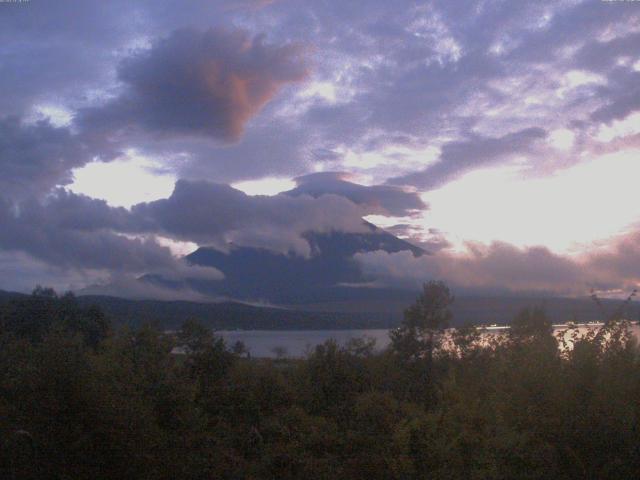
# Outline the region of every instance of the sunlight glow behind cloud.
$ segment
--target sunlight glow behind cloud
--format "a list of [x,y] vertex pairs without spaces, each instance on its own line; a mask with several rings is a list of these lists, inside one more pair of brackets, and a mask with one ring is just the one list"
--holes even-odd
[[523,178],[518,167],[502,167],[468,174],[461,179],[423,196],[424,200],[431,205],[431,210],[423,216],[424,226],[440,228],[457,249],[464,250],[464,242],[475,241],[486,243],[498,240],[521,246],[545,245],[559,253],[578,253],[596,241],[608,238],[628,228],[640,218],[640,206],[637,201],[637,180],[640,176],[639,150],[627,150],[603,156],[547,178]]
[[74,192],[105,200],[112,206],[130,207],[135,204],[168,197],[173,190],[176,179],[173,175],[154,171],[154,165],[149,159],[131,154],[128,158],[107,163],[91,163],[74,171],[75,182],[68,188]]
[[565,129],[559,129],[552,132],[549,136],[549,140],[552,145],[556,148],[562,150],[569,150],[573,146],[575,138],[575,134],[571,130]]
[[603,142],[608,142],[617,138],[636,134],[640,133],[640,112],[629,115],[626,119],[615,121],[610,125],[601,125],[598,130],[596,137],[597,140]]
[[267,195],[272,196],[295,187],[295,182],[290,179],[273,177],[263,178],[264,179],[244,181],[232,184],[232,187],[242,191],[249,195]]
[[32,116],[31,120],[35,121],[44,120],[48,120],[53,126],[58,127],[69,126],[72,120],[73,114],[70,110],[58,105],[44,104],[33,107]]

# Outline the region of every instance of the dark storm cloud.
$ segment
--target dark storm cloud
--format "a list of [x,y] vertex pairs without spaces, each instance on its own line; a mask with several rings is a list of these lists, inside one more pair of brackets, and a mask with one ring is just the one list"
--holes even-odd
[[[22,115],[35,102],[47,101],[56,104],[71,104],[72,109],[92,101],[91,97],[103,95],[114,87],[114,66],[134,48],[144,42],[185,26],[196,26],[203,29],[221,25],[229,25],[228,16],[223,15],[235,1],[192,0],[188,2],[177,0],[141,0],[134,2],[123,0],[55,0],[31,0],[19,3],[4,2],[0,14],[0,57],[0,87],[11,94],[0,96],[0,104],[4,113]],[[237,9],[235,15],[243,15],[243,9]]]
[[227,144],[222,145],[214,139],[199,137],[160,139],[135,139],[140,150],[150,157],[167,159],[162,163],[168,170],[177,171],[177,177],[188,179],[209,179],[213,181],[225,183],[260,178],[267,176],[292,176],[305,173],[310,166],[310,162],[306,161],[307,156],[309,132],[299,125],[292,125],[288,122],[271,118],[263,119],[259,116],[253,120],[250,132],[231,146]]
[[48,223],[52,228],[85,232],[105,231],[109,230],[123,232],[137,232],[145,230],[134,223],[130,213],[126,208],[109,206],[106,201],[89,197],[85,195],[81,195],[62,189],[56,189],[43,202],[29,201],[19,204],[20,219],[25,223],[31,223],[35,225]]
[[[433,134],[438,131],[435,125],[457,124],[458,119],[442,120],[455,106],[462,104],[477,91],[479,83],[504,76],[504,68],[493,58],[478,52],[455,61],[455,39],[448,39],[453,45],[443,45],[439,37],[442,33],[439,25],[412,26],[436,18],[435,10],[417,11],[415,4],[399,7],[383,2],[373,2],[367,9],[338,3],[307,6],[301,11],[283,4],[274,4],[268,8],[269,15],[252,19],[256,31],[268,28],[270,37],[282,41],[296,39],[313,46],[313,72],[309,81],[325,81],[338,87],[335,103],[317,98],[301,103],[298,97],[277,98],[265,109],[264,118],[258,117],[247,134],[234,149],[219,149],[209,144],[207,156],[199,152],[178,167],[181,177],[198,178],[203,174],[226,181],[255,178],[268,174],[282,174],[285,170],[295,175],[309,171],[313,163],[325,163],[326,159],[313,154],[319,150],[343,147],[367,150],[374,139],[379,143],[389,143],[400,136]],[[252,161],[255,152],[254,147],[260,150],[260,161]]]
[[51,276],[43,266],[53,266],[59,280],[65,279],[78,281],[92,279],[104,272],[111,276],[130,278],[144,273],[159,274],[168,279],[203,278],[210,280],[218,280],[224,277],[217,269],[189,265],[182,259],[175,257],[167,247],[158,243],[154,236],[135,236],[122,233],[140,230],[138,226],[131,225],[127,210],[107,207],[104,202],[58,190],[44,202],[31,200],[15,204],[0,197],[0,259],[8,253],[24,258],[26,267],[33,266],[47,277]]
[[[508,3],[488,2],[448,2],[408,3],[402,7],[382,2],[364,10],[335,3],[314,11],[309,29],[328,33],[315,40],[332,54],[323,56],[333,68],[346,68],[347,90],[352,86],[353,96],[348,100],[334,105],[320,104],[312,106],[304,115],[304,120],[329,141],[356,143],[361,137],[374,131],[383,138],[402,132],[415,135],[436,134],[440,131],[455,128],[460,124],[472,124],[477,113],[461,115],[453,112],[477,94],[487,94],[504,101],[488,84],[493,80],[498,81],[526,71],[527,67],[511,62],[507,64],[488,51],[492,42],[508,29],[520,32],[538,16],[550,2]],[[331,60],[352,59],[348,66],[336,65]],[[319,65],[319,75],[333,76]],[[323,37],[334,39],[326,44]]]
[[608,123],[614,120],[619,120],[625,118],[632,113],[640,110],[640,71],[632,71],[620,69],[615,69],[610,83],[598,89],[601,96],[605,99],[607,103],[593,112],[591,118],[599,122]]
[[[311,170],[312,163],[327,163],[312,152],[340,147],[368,152],[372,141],[381,146],[402,134],[423,142],[441,135],[461,141],[470,135],[498,136],[511,121],[513,129],[547,125],[543,118],[497,118],[493,123],[478,115],[486,105],[516,104],[512,96],[495,87],[544,66],[550,82],[569,67],[602,70],[607,54],[634,55],[638,45],[620,25],[639,17],[633,5],[612,5],[607,2],[523,2],[439,1],[401,5],[369,1],[368,8],[336,2],[300,6],[289,2],[180,2],[173,0],[129,2],[62,1],[53,3],[33,1],[18,8],[2,8],[0,38],[4,38],[0,80],[3,90],[11,93],[0,100],[5,112],[16,112],[15,104],[22,104],[22,114],[35,103],[44,101],[63,105],[76,114],[79,126],[91,124],[126,148],[136,148],[178,171],[178,176],[228,182],[282,174],[300,175]],[[607,121],[637,109],[633,75],[628,67],[624,79],[611,71],[603,91],[587,87],[584,96],[603,99],[591,118],[595,121]],[[307,70],[295,43],[313,47],[305,54],[314,66],[310,81],[326,81],[338,87],[337,102],[311,101],[301,108],[289,109],[297,100],[290,95],[274,95],[286,83],[298,81]],[[220,25],[240,27],[252,33],[222,32]],[[239,141],[233,148],[221,148],[219,139]],[[563,57],[565,49],[580,49],[576,59]],[[201,138],[175,138],[175,134],[196,134]],[[269,41],[250,35],[267,32]],[[504,50],[499,55],[490,50],[498,44]],[[579,107],[585,102],[575,102],[565,115]],[[248,120],[252,128],[241,137]],[[480,100],[479,108],[464,108]],[[342,168],[337,160],[327,168]]]
[[102,88],[105,82],[109,82],[109,70],[117,57],[116,50],[132,36],[138,34],[140,26],[126,6],[131,7],[131,3],[118,0],[106,2],[63,0],[52,2],[44,0],[32,0],[29,2],[17,3],[3,2],[0,12],[0,88],[3,94],[0,98],[0,105],[2,113],[21,116],[28,112],[34,104],[43,102],[61,104],[82,102],[87,93],[86,88]]
[[634,59],[640,56],[640,33],[631,33],[631,34],[620,36],[607,41],[595,41],[587,43],[579,49],[573,58],[574,64],[578,67],[590,70],[596,72],[606,72],[613,67],[616,67],[619,61],[625,57],[629,57]]
[[338,195],[325,195],[318,199],[305,195],[294,197],[288,195],[266,196],[249,196],[227,185],[198,182],[178,181],[170,198],[135,205],[131,210],[109,206],[106,202],[60,189],[54,191],[43,200],[30,199],[17,203],[1,197],[0,212],[0,249],[22,251],[55,265],[81,269],[106,269],[132,272],[182,270],[180,264],[171,254],[168,248],[162,246],[155,240],[156,236],[217,246],[225,249],[230,242],[239,245],[247,245],[284,252],[310,253],[309,245],[301,235],[309,231],[367,231],[361,217],[370,211]]
[[37,202],[21,203],[17,208],[5,200],[0,205],[0,248],[7,250],[22,251],[51,264],[70,268],[93,269],[109,269],[139,272],[148,269],[169,267],[174,261],[168,249],[152,241],[128,238],[103,229],[88,231],[84,229],[65,228],[64,223],[57,218],[55,209],[44,206]]
[[517,155],[530,152],[537,141],[545,138],[547,134],[542,128],[530,128],[495,138],[478,137],[463,141],[451,142],[444,145],[439,159],[432,165],[422,171],[391,179],[388,183],[412,185],[427,190],[437,188],[475,169],[498,164]]
[[[282,49],[248,38],[248,55],[237,40],[225,38],[225,47],[205,49],[208,27],[224,25],[240,25],[253,33],[267,32],[274,46],[299,42],[315,46],[313,80],[333,82],[351,93],[333,106],[318,102],[293,114],[286,122],[270,110],[266,125],[249,133],[245,149],[217,149],[215,143],[164,142],[160,147],[139,133],[128,132],[124,140],[131,147],[144,146],[160,158],[172,158],[169,153],[183,151],[191,160],[174,164],[185,176],[198,178],[204,173],[219,181],[233,181],[292,171],[294,175],[304,173],[315,160],[310,151],[342,145],[355,146],[374,135],[384,139],[401,132],[429,137],[445,132],[464,138],[478,121],[477,112],[455,112],[479,94],[497,104],[514,101],[489,85],[525,74],[538,65],[552,65],[559,72],[576,61],[560,59],[565,48],[578,48],[595,53],[581,56],[585,66],[599,69],[607,50],[631,56],[638,46],[623,30],[614,40],[599,40],[603,33],[639,16],[634,5],[596,1],[576,2],[539,1],[528,2],[442,1],[403,5],[369,1],[368,8],[336,2],[300,6],[289,2],[179,2],[174,0],[115,2],[31,2],[18,8],[4,8],[0,19],[7,47],[3,54],[3,90],[13,93],[3,97],[2,102],[28,102],[55,95],[58,102],[70,104],[72,110],[93,100],[79,100],[91,90],[109,89],[107,96],[117,92],[110,77],[120,61],[119,75],[126,88],[117,99],[103,109],[94,104],[95,121],[105,127],[118,120],[156,131],[215,133],[215,137],[236,138],[246,122],[261,105],[261,97],[275,98],[268,91],[280,87],[284,71],[287,81],[296,79],[305,68],[294,60],[272,68],[249,66],[247,70],[272,78],[255,90],[266,92],[247,102],[225,101],[210,93],[202,76],[206,64],[218,62],[227,74],[246,67],[245,59],[252,55],[250,63],[266,51],[265,59],[281,61]],[[136,41],[151,42],[152,48],[127,59]],[[620,85],[620,105],[629,104],[636,92]],[[593,116],[597,119],[623,115],[615,105]],[[179,27],[189,27],[189,34],[165,36]],[[498,43],[505,47],[502,55],[493,54],[490,49]],[[279,136],[287,137],[288,149],[276,144]],[[195,47],[183,58],[175,58],[187,46]],[[194,76],[183,75],[187,65],[194,67]],[[260,160],[249,159],[256,154],[251,148],[260,148]],[[232,98],[240,90],[232,86],[227,89]],[[151,88],[160,90],[159,98],[151,98]],[[162,66],[175,67],[174,73],[167,73]],[[282,107],[289,99],[273,99]]]
[[307,175],[296,178],[297,188],[285,193],[293,196],[308,195],[316,198],[326,194],[332,194],[344,197],[357,204],[369,207],[376,213],[386,214],[394,216],[405,216],[415,214],[426,209],[427,206],[416,192],[406,191],[398,187],[381,185],[366,186],[347,181],[348,175],[344,172],[322,172]]
[[246,124],[285,84],[302,80],[307,74],[300,47],[294,45],[274,46],[266,44],[262,36],[250,38],[246,32],[211,30],[201,32],[191,29],[181,29],[154,44],[150,49],[137,53],[123,61],[118,69],[118,77],[125,85],[123,94],[105,105],[81,111],[77,122],[88,129],[111,130],[139,127],[161,135],[199,135],[220,138],[227,141],[238,141]]
[[[612,120],[624,118],[631,113],[640,109],[639,75],[632,65],[637,59],[640,48],[638,32],[631,26],[640,20],[640,10],[631,2],[584,1],[584,2],[569,3],[550,18],[548,25],[541,29],[524,35],[517,46],[506,56],[510,61],[540,65],[555,63],[560,68],[576,68],[590,71],[604,78],[604,84],[588,88],[591,97],[599,100],[602,104],[590,114],[591,121],[608,123]],[[566,55],[572,50],[576,50],[575,54]],[[620,63],[626,59],[626,66]]]
[[[622,118],[638,108],[635,100],[639,98],[630,65],[625,72],[602,71],[595,58],[574,59],[569,52],[583,48],[585,52],[596,50],[600,44],[612,42],[607,48],[614,56],[612,62],[625,55],[635,59],[638,43],[623,28],[638,20],[640,11],[632,5],[613,5],[597,1],[575,2],[480,2],[442,1],[403,10],[411,19],[381,7],[363,14],[361,19],[349,17],[350,22],[362,22],[371,28],[354,28],[353,41],[345,48],[355,57],[365,59],[349,74],[357,79],[357,90],[351,101],[338,104],[313,106],[306,114],[306,121],[325,138],[362,148],[359,140],[372,132],[384,139],[393,131],[424,137],[451,136],[461,142],[470,136],[499,137],[506,129],[561,128],[575,119],[588,120],[590,107],[603,103],[611,103],[592,117],[596,121]],[[592,69],[606,77],[603,89],[594,84],[581,86],[579,99],[575,97],[577,90],[559,100],[556,94],[566,73],[575,68]],[[482,114],[491,105],[507,112],[491,118]],[[546,109],[529,107],[521,100],[529,95]],[[466,170],[487,166],[483,158],[466,164]],[[531,156],[524,160],[532,167],[544,160]],[[373,60],[353,53],[356,48],[368,53]],[[495,160],[495,165],[511,160],[507,154]],[[561,160],[554,164],[565,165],[576,162]],[[512,90],[511,84],[522,84],[523,88]]]
[[[625,2],[606,2],[595,0],[587,0],[575,2],[546,2],[548,20],[539,28],[528,28],[519,37],[508,54],[508,59],[512,61],[536,63],[546,63],[556,60],[567,47],[580,47],[586,43],[595,42],[598,37],[615,27],[620,27],[620,23],[629,24],[629,20],[638,19],[638,13],[635,5],[624,5]],[[615,3],[623,3],[616,6]]]
[[41,121],[30,124],[22,122],[16,117],[0,118],[0,192],[5,195],[12,195],[23,197],[28,194],[43,195],[56,185],[66,185],[72,182],[72,169],[86,164],[96,157],[101,155],[106,159],[114,158],[115,153],[103,148],[89,139],[73,134],[67,127],[56,127],[47,121]]
[[[470,100],[478,91],[478,86],[493,79],[505,76],[504,67],[493,58],[479,53],[472,55],[467,55],[455,62],[435,62],[428,64],[421,62],[404,69],[399,73],[393,65],[389,65],[381,75],[379,81],[383,88],[370,91],[362,101],[373,106],[372,113],[368,121],[388,131],[398,131],[418,134],[425,130],[430,122],[445,115],[450,115],[454,107]],[[455,119],[463,123],[472,119]]]
[[223,247],[230,242],[287,252],[293,250],[303,254],[309,254],[309,244],[300,236],[307,231],[366,231],[361,217],[366,214],[367,210],[340,196],[330,195],[314,198],[305,195],[297,197],[282,194],[274,196],[250,196],[227,185],[181,180],[176,183],[175,190],[169,198],[136,205],[131,210],[135,223],[148,231],[202,244],[216,244]]
[[635,111],[640,110],[640,73],[636,69],[634,65],[640,55],[640,33],[634,32],[622,35],[603,41],[591,41],[584,44],[574,56],[573,62],[576,67],[590,71],[596,74],[607,78],[607,82],[597,87],[593,93],[601,100],[602,105],[592,112],[591,119],[597,122],[609,123],[613,120],[623,119]]

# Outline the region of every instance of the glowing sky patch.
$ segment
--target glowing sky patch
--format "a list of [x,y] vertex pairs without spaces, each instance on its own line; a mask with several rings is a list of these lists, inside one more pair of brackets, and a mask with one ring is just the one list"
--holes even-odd
[[608,125],[601,125],[599,128],[595,138],[601,142],[609,142],[617,138],[628,136],[640,133],[640,112],[632,114],[622,120],[617,120]]
[[363,180],[368,177],[370,182],[374,182],[376,179],[372,173],[383,173],[387,170],[396,174],[400,171],[410,171],[422,168],[438,160],[441,150],[435,146],[428,146],[424,148],[413,148],[397,145],[389,145],[373,151],[358,152],[353,150],[347,149],[340,151],[341,157],[341,167],[353,171],[360,172],[359,180]]
[[575,138],[575,134],[571,130],[565,129],[559,129],[552,132],[549,136],[549,140],[553,147],[562,150],[569,150],[573,146]]
[[303,98],[316,97],[324,100],[330,103],[335,103],[337,100],[336,85],[330,82],[311,82],[305,89],[301,91],[299,95]]
[[261,179],[239,182],[232,184],[232,187],[242,191],[249,195],[275,195],[284,191],[289,190],[294,188],[296,184],[292,179],[271,177]]
[[637,201],[637,182],[640,177],[640,150],[628,150],[607,155],[579,165],[550,177],[530,179],[522,177],[520,167],[502,167],[471,173],[456,181],[422,196],[432,209],[424,214],[423,226],[441,229],[458,249],[463,250],[465,241],[491,242],[500,240],[520,247],[544,245],[559,253],[575,253],[592,246],[592,242],[608,238],[629,228],[640,219],[640,205]]
[[160,236],[156,236],[156,241],[161,245],[169,248],[174,256],[179,258],[188,255],[198,249],[198,245],[194,242],[182,241]]
[[55,127],[60,127],[69,126],[72,120],[73,114],[71,111],[60,105],[42,104],[43,105],[38,105],[33,108],[31,118],[32,121],[47,120]]
[[150,201],[168,197],[173,190],[176,178],[172,175],[153,170],[155,164],[148,159],[131,153],[126,159],[105,163],[94,162],[74,171],[75,182],[68,187],[73,192],[105,200],[113,206],[129,207],[137,203]]

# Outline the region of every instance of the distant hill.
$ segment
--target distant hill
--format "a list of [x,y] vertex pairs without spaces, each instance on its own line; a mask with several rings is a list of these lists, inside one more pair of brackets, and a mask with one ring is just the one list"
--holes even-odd
[[[205,303],[182,301],[132,300],[115,297],[98,295],[78,295],[78,301],[83,306],[98,305],[117,326],[137,327],[146,324],[151,324],[163,329],[178,329],[186,320],[194,319],[216,330],[227,329],[303,330],[314,329],[388,328],[396,325],[398,317],[391,312],[372,313],[366,312],[335,312],[305,311],[280,308],[257,306],[234,302]],[[12,300],[27,297],[22,293],[8,292],[0,290],[0,306]]]
[[[286,309],[248,305],[234,302],[212,303],[202,303],[182,301],[133,300],[104,296],[78,296],[81,305],[99,305],[117,325],[139,326],[146,323],[154,324],[163,329],[177,329],[186,319],[195,319],[215,329],[299,330],[393,328],[401,322],[403,310],[414,301],[416,295],[409,292],[395,292],[395,297],[371,299],[361,302],[350,300],[300,306],[296,309]],[[454,316],[452,326],[468,324],[508,324],[521,309],[530,306],[542,306],[554,324],[572,320],[583,322],[602,320],[602,314],[589,298],[491,297],[458,297],[452,308]],[[640,320],[640,305],[634,301],[627,316],[632,320]],[[0,304],[25,295],[0,291]],[[619,305],[619,301],[603,300],[604,308],[610,313]]]
[[[509,324],[522,309],[529,307],[542,307],[552,322],[556,324],[571,321],[584,322],[603,321],[603,313],[589,297],[575,298],[531,296],[520,296],[492,295],[490,296],[457,296],[451,308],[453,315],[452,326],[461,326],[467,324]],[[378,298],[368,298],[360,301],[353,299],[302,305],[297,305],[297,309],[316,312],[341,312],[345,314],[361,314],[366,311],[391,314],[400,321],[405,308],[414,302],[418,292],[396,292],[391,296],[386,296],[384,292],[379,292]],[[632,302],[627,311],[627,319],[635,321],[640,320],[640,302]],[[602,303],[605,310],[605,315],[611,315],[621,303],[620,300],[603,299]]]
[[180,301],[132,300],[104,296],[82,296],[78,298],[82,305],[98,305],[119,325],[137,326],[147,323],[155,324],[164,329],[178,329],[186,319],[194,319],[216,330],[235,329],[294,330],[325,329],[345,329],[390,328],[397,324],[398,317],[391,312],[384,312],[377,314],[365,312],[354,313],[346,312],[318,312],[255,306],[232,302],[204,303]]
[[[393,328],[401,323],[403,311],[415,300],[416,295],[408,292],[396,292],[395,298],[379,298],[376,302],[369,299],[361,303],[351,301],[301,306],[289,309],[255,306],[232,302],[204,303],[181,301],[131,300],[102,296],[79,296],[81,303],[99,305],[119,324],[136,325],[149,322],[157,323],[166,329],[178,328],[186,319],[195,319],[215,329],[243,329],[292,330]],[[458,297],[452,307],[453,318],[452,326],[461,326],[465,324],[508,324],[522,308],[537,306],[543,307],[553,323],[563,323],[574,320],[580,322],[601,321],[604,316],[590,298],[491,297]],[[640,305],[635,301],[629,309],[628,316],[630,320],[640,320]],[[606,312],[613,312],[620,302],[615,300],[603,300]]]
[[25,294],[14,292],[0,290],[0,304],[8,301],[14,298],[25,296]]

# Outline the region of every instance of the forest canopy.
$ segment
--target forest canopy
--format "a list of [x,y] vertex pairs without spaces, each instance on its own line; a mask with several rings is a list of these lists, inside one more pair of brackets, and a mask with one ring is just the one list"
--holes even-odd
[[[318,346],[303,359],[250,359],[242,345],[227,345],[222,338],[198,322],[186,322],[174,336],[150,327],[114,328],[99,308],[81,306],[72,293],[58,296],[53,290],[38,288],[32,295],[8,301],[0,310],[0,470],[1,478],[118,479],[390,479],[637,478],[640,463],[640,352],[625,320],[613,318],[600,330],[576,339],[572,349],[560,349],[544,311],[531,308],[520,313],[507,333],[486,342],[473,327],[456,329],[451,345],[443,349],[443,330],[450,320],[453,298],[444,283],[427,283],[415,304],[407,308],[402,326],[393,332],[390,348],[379,352],[368,339],[356,339],[343,346],[331,340]],[[174,354],[177,345],[184,347],[184,354]]]

